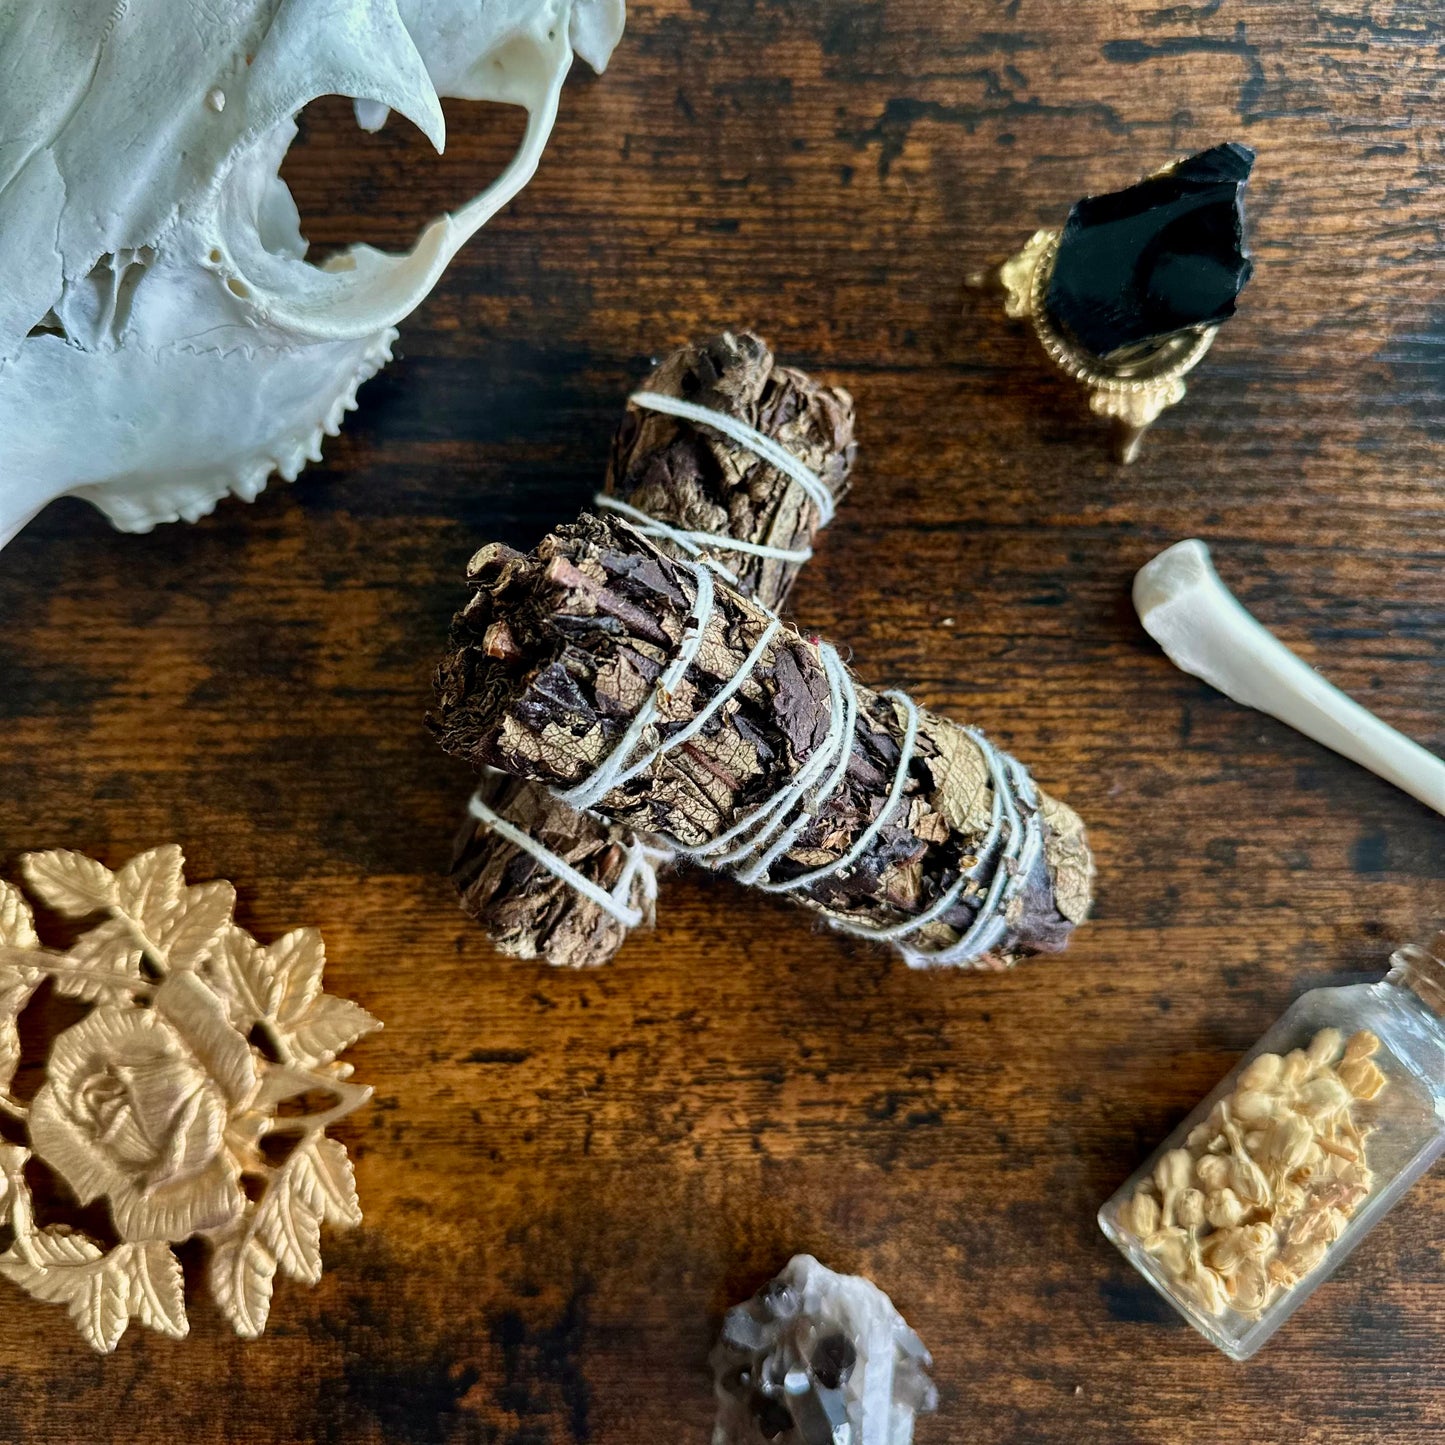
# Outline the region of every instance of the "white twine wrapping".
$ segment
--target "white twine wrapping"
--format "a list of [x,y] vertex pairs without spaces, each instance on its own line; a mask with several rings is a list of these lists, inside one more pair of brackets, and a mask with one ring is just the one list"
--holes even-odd
[[[901,807],[917,741],[919,708],[905,692],[882,693],[903,712],[904,725],[894,777],[882,809],[838,859],[783,880],[770,879],[771,868],[821,812],[846,775],[859,711],[856,685],[834,647],[815,643],[829,687],[828,732],[793,777],[723,832],[699,845],[686,845],[673,836],[658,835],[670,850],[716,871],[728,871],[741,882],[772,892],[790,892],[844,873],[863,857]],[[894,943],[910,967],[969,966],[987,955],[1008,933],[1010,907],[1023,889],[1044,845],[1036,787],[1025,769],[974,729],[965,729],[986,760],[993,794],[990,827],[977,852],[956,880],[922,912],[890,925],[872,925],[828,909],[821,910],[831,926],[851,934]],[[771,611],[755,645],[736,671],[682,729],[664,738],[656,725],[661,702],[672,695],[697,656],[717,606],[708,562],[683,561],[698,586],[678,651],[616,745],[583,781],[556,796],[575,807],[592,807],[614,789],[648,771],[674,747],[697,733],[751,676],[781,624]],[[927,951],[906,941],[961,901],[976,908],[970,926],[951,944]],[[980,882],[991,863],[994,871],[986,891]]]
[[[677,686],[695,657],[714,604],[710,568],[732,585],[739,580],[734,572],[709,558],[706,568],[690,562],[698,587],[691,620],[678,654],[609,758],[584,784],[557,796],[579,810],[587,808],[606,792],[630,780],[659,757],[696,735],[746,680],[781,623],[774,616],[738,673],[687,726],[661,742],[654,755],[633,767],[625,767],[627,754],[655,719],[659,700]],[[504,819],[483,800],[480,788],[469,801],[469,814],[515,846],[625,926],[634,928],[651,915],[657,896],[657,868],[674,860],[674,851],[633,833],[622,872],[611,890],[605,890],[529,834]],[[629,398],[633,405],[675,416],[721,432],[793,480],[816,507],[820,527],[831,520],[836,510],[830,490],[812,470],[763,433],[723,413],[658,393],[640,391]],[[626,516],[645,537],[669,541],[690,558],[705,558],[705,552],[722,550],[799,564],[813,556],[811,547],[787,549],[704,531],[677,528],[605,493],[594,497],[597,507]],[[641,892],[641,906],[630,903],[634,881]]]
[[[627,856],[622,870],[611,891],[605,890],[539,841],[498,814],[484,801],[479,790],[469,801],[469,813],[499,835],[532,856],[546,869],[627,927],[636,927],[651,917],[658,893],[657,868],[673,860],[671,849],[657,846],[635,832],[626,846]],[[630,904],[635,881],[642,901],[636,906]]]
[[[666,835],[648,843],[634,833],[623,872],[610,893],[488,807],[477,794],[470,812],[623,924],[635,927],[647,913],[627,901],[636,882],[648,913],[657,896],[656,868],[679,854],[769,892],[790,892],[843,874],[861,860],[901,806],[917,743],[918,707],[902,690],[882,693],[903,712],[904,725],[894,777],[882,809],[838,859],[783,880],[771,880],[771,869],[827,804],[847,773],[859,708],[856,686],[835,648],[822,642],[816,647],[829,687],[829,728],[821,745],[775,793],[713,839],[692,847]],[[888,925],[875,925],[823,908],[829,924],[842,932],[894,944],[910,967],[971,966],[990,953],[1008,933],[1010,911],[1036,864],[1044,843],[1036,788],[1027,770],[973,729],[964,729],[985,759],[993,794],[989,829],[969,864],[923,912]],[[716,608],[714,572],[733,583],[737,576],[704,553],[708,550],[727,550],[789,561],[805,561],[812,549],[790,551],[672,526],[612,497],[599,495],[597,505],[629,518],[645,536],[674,543],[697,588],[678,650],[613,748],[581,782],[555,796],[576,809],[591,809],[608,793],[650,770],[665,754],[698,734],[750,678],[782,622],[765,608],[766,624],[740,667],[686,725],[664,738],[657,725],[661,706],[675,692],[696,660]],[[658,393],[638,392],[632,403],[719,430],[799,483],[826,523],[834,512],[831,494],[815,474],[770,438],[730,416]],[[930,951],[907,941],[961,902],[975,906],[971,925],[952,943]],[[988,887],[981,882],[992,864]]]
[[[835,512],[835,502],[827,486],[813,471],[767,435],[729,415],[661,393],[639,391],[628,398],[632,405],[670,415],[722,433],[793,480],[810,500],[818,513],[820,527],[829,523]],[[599,509],[615,512],[628,518],[645,537],[672,542],[680,551],[696,559],[711,551],[731,552],[801,565],[813,556],[812,547],[786,548],[739,539],[725,534],[676,527],[608,494],[598,493],[593,500]],[[728,582],[737,584],[736,573],[715,563],[717,570]]]
[[[594,503],[599,510],[611,511],[626,517],[641,534],[652,540],[669,540],[683,552],[700,559],[710,550],[724,550],[801,564],[813,555],[812,548],[786,549],[730,538],[722,534],[681,529],[654,517],[606,493],[599,493],[594,496]],[[715,568],[730,584],[737,585],[738,579],[734,572],[714,561]]]
[[725,413],[658,392],[638,391],[629,398],[630,404],[689,421],[722,433],[796,482],[808,497],[818,512],[821,526],[826,526],[835,515],[835,501],[829,489],[816,474],[775,440],[744,422]]

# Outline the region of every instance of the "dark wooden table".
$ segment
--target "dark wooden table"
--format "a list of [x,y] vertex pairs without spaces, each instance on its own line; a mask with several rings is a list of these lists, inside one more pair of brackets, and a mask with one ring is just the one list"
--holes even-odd
[[[1445,751],[1444,19],[1428,0],[1238,3],[639,0],[608,74],[574,76],[541,173],[454,263],[321,467],[198,524],[121,537],[78,501],[55,505],[0,555],[0,848],[8,877],[22,850],[67,845],[115,862],[176,839],[197,877],[237,881],[243,922],[264,938],[305,922],[325,931],[331,984],[387,1021],[350,1054],[377,1099],[339,1130],[356,1154],[365,1225],[326,1239],[327,1273],[315,1291],[281,1283],[264,1340],[235,1341],[198,1286],[185,1343],[133,1328],[112,1359],[92,1358],[63,1314],[6,1286],[0,1311],[0,1437],[21,1442],[680,1442],[706,1439],[712,1408],[706,1357],[722,1311],[799,1249],[880,1282],[933,1349],[942,1404],[924,1442],[1412,1442],[1445,1439],[1438,1350],[1445,1331],[1445,1178],[1424,1181],[1254,1363],[1232,1365],[1168,1313],[1096,1230],[1096,1206],[1300,990],[1378,971],[1391,947],[1442,921],[1443,820],[1361,771],[1173,670],[1137,625],[1127,594],[1136,567],[1180,536],[1205,536],[1238,594],[1307,659],[1425,745]],[[420,724],[466,557],[487,538],[531,544],[596,487],[622,397],[656,352],[736,323],[856,394],[863,450],[855,490],[794,594],[797,615],[852,647],[861,675],[988,728],[1088,818],[1101,872],[1096,914],[1066,955],[1000,976],[922,975],[718,879],[669,879],[660,925],[604,971],[571,976],[499,960],[459,912],[443,870],[469,780]],[[1086,190],[1113,188],[1185,151],[1232,137],[1260,151],[1249,203],[1257,273],[1237,318],[1131,470],[1111,465],[1098,426],[966,275],[1003,257]],[[516,119],[449,104],[451,150],[439,161],[403,126],[361,138],[340,102],[314,105],[287,168],[313,242],[399,244],[502,164]]]

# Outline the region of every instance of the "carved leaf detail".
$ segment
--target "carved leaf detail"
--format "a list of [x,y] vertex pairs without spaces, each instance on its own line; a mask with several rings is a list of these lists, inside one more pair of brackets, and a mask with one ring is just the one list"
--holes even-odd
[[237,1334],[246,1339],[257,1339],[264,1330],[270,1308],[276,1264],[274,1256],[253,1235],[248,1220],[243,1220],[224,1236],[216,1240],[209,1270],[209,1279],[213,1296]]
[[16,1020],[13,1013],[0,1014],[0,1093],[8,1091],[21,1057],[21,1046]]
[[279,982],[281,993],[274,1017],[289,1030],[305,1014],[320,992],[322,973],[325,961],[324,944],[320,933],[314,929],[305,928],[291,931],[265,949],[269,963]]
[[68,1312],[86,1340],[98,1353],[110,1353],[115,1349],[129,1321],[130,1278],[126,1266],[108,1261],[89,1275],[84,1288],[68,1300]]
[[217,881],[185,888],[183,897],[156,939],[171,966],[194,968],[210,956],[224,933],[231,928],[231,918],[235,902],[235,889],[228,881]]
[[269,953],[243,930],[233,924],[222,933],[209,961],[208,971],[226,1000],[228,1014],[237,1027],[246,1031],[263,1019],[273,1017],[281,999],[281,981],[270,963]]
[[56,1228],[28,1235],[23,1248],[18,1241],[0,1259],[0,1273],[43,1302],[63,1303],[82,1334],[94,1349],[105,1354],[113,1351],[128,1323],[130,1283],[129,1251],[123,1247],[107,1257],[96,1243],[83,1234],[66,1232]]
[[309,1202],[333,1225],[355,1226],[361,1222],[362,1214],[355,1184],[353,1165],[344,1146],[322,1135],[315,1135],[299,1144],[289,1162],[295,1171],[295,1189],[304,1191]]
[[352,1001],[320,992],[325,959],[324,942],[315,929],[297,929],[249,957],[228,951],[227,968],[244,975],[241,981],[249,1000],[265,1009],[259,1016],[271,1021],[286,1040],[296,1063],[315,1068],[334,1059],[346,1046],[382,1025],[372,1015]]
[[7,1013],[12,1016],[20,1011],[43,976],[40,972],[0,965],[0,1013]]
[[19,1145],[0,1143],[0,1227],[12,1224],[16,1212],[17,1196],[28,1191],[21,1173],[30,1154],[29,1150]]
[[[0,968],[0,1094],[8,1089],[20,1059],[21,1049],[16,1018],[28,1001],[43,975],[37,970],[4,964]],[[0,944],[16,950],[34,949],[39,946],[31,911],[19,889],[0,879]]]
[[289,1033],[296,1061],[310,1067],[316,1067],[330,1060],[359,1038],[382,1027],[381,1022],[358,1004],[337,996],[321,994]]
[[173,1338],[184,1338],[188,1333],[188,1321],[184,1304],[184,1279],[181,1263],[166,1243],[156,1242],[150,1244],[129,1246],[131,1253],[129,1308],[132,1316],[146,1326]]
[[68,850],[51,850],[46,852],[23,855],[20,867],[32,890],[50,907],[69,917],[82,917],[112,906],[116,899],[116,879],[109,869],[84,855]]
[[28,1253],[34,1256],[33,1264],[21,1251],[18,1242],[0,1256],[0,1274],[18,1284],[34,1297],[49,1302],[67,1302],[79,1287],[85,1273],[81,1267],[90,1265],[102,1258],[104,1251],[88,1236],[58,1227],[33,1233],[26,1241]]
[[323,939],[315,929],[299,929],[283,936],[266,949],[257,945],[243,931],[231,926],[219,940],[209,966],[228,999],[228,1011],[235,1026],[244,1030],[263,1020],[272,1024],[288,1046],[292,1063],[314,1068],[330,1062],[351,1043],[382,1026],[379,1021],[354,1002],[320,992],[325,959]]
[[[69,950],[66,961],[79,968],[144,982],[142,963],[143,951],[125,918],[112,918],[83,934]],[[57,992],[91,1002],[110,998],[113,1002],[119,995],[103,983],[88,978],[56,974],[54,981]]]
[[164,845],[141,854],[129,861],[115,876],[117,904],[124,912],[139,923],[147,938],[160,949],[161,941],[181,903],[185,889],[183,873],[184,857],[177,845]]
[[0,944],[19,949],[31,949],[39,946],[39,940],[35,930],[32,910],[19,889],[5,880],[0,880]]
[[313,1205],[306,1191],[297,1187],[293,1162],[297,1157],[295,1151],[286,1165],[271,1182],[257,1208],[255,1223],[256,1234],[273,1254],[280,1269],[292,1277],[309,1284],[318,1283],[322,1272],[320,1244],[321,1210]]

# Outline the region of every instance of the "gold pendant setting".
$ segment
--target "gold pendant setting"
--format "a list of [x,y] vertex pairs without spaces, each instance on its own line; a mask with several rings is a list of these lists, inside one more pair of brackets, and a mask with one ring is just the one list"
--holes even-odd
[[1128,464],[1137,458],[1144,434],[1165,409],[1180,402],[1186,393],[1184,378],[1206,355],[1218,330],[1218,325],[1190,329],[1168,337],[1158,343],[1109,360],[1095,356],[1074,343],[1053,322],[1045,305],[1061,235],[1057,228],[1038,230],[1020,251],[1001,266],[997,274],[1005,295],[1005,311],[1009,317],[1028,321],[1049,359],[1060,371],[1087,389],[1090,410],[1115,424],[1117,461]]

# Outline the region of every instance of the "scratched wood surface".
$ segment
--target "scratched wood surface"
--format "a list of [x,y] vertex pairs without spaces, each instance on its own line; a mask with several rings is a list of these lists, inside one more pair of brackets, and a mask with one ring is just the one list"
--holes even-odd
[[[331,984],[387,1021],[351,1054],[377,1098],[340,1130],[357,1157],[365,1225],[326,1242],[328,1274],[314,1291],[283,1283],[261,1343],[232,1339],[192,1275],[192,1337],[178,1344],[135,1328],[112,1359],[91,1358],[61,1311],[8,1291],[0,1304],[0,1438],[29,1442],[667,1442],[705,1439],[712,1413],[706,1356],[722,1312],[799,1249],[880,1282],[933,1349],[942,1405],[919,1442],[1414,1442],[1445,1439],[1438,1342],[1445,1333],[1445,1178],[1426,1179],[1254,1363],[1232,1365],[1171,1316],[1098,1234],[1093,1212],[1132,1167],[1300,990],[1377,971],[1390,947],[1442,923],[1443,822],[1382,783],[1173,670],[1139,629],[1127,598],[1134,569],[1180,536],[1205,536],[1239,595],[1303,655],[1425,745],[1445,751],[1444,21],[1430,0],[1228,0],[1160,8],[1138,0],[639,3],[606,76],[574,75],[541,173],[457,260],[322,465],[199,524],[122,537],[79,502],[56,504],[0,555],[0,862],[57,845],[119,861],[158,841],[181,841],[195,877],[236,880],[244,923],[263,938],[304,922],[325,930]],[[420,724],[466,556],[487,538],[529,545],[597,485],[620,400],[654,353],[730,323],[756,326],[785,357],[854,390],[863,450],[855,489],[794,594],[797,615],[852,648],[860,675],[988,728],[1089,819],[1101,869],[1097,913],[1066,955],[997,977],[923,976],[717,879],[669,878],[659,924],[605,971],[571,976],[498,960],[457,909],[443,869],[469,781]],[[1249,203],[1257,272],[1240,314],[1131,470],[1111,466],[1097,427],[967,274],[999,260],[1086,190],[1115,187],[1185,151],[1232,137],[1260,151]],[[501,166],[516,118],[452,105],[444,160],[400,126],[363,138],[339,102],[314,105],[286,170],[313,242],[399,245]]]

